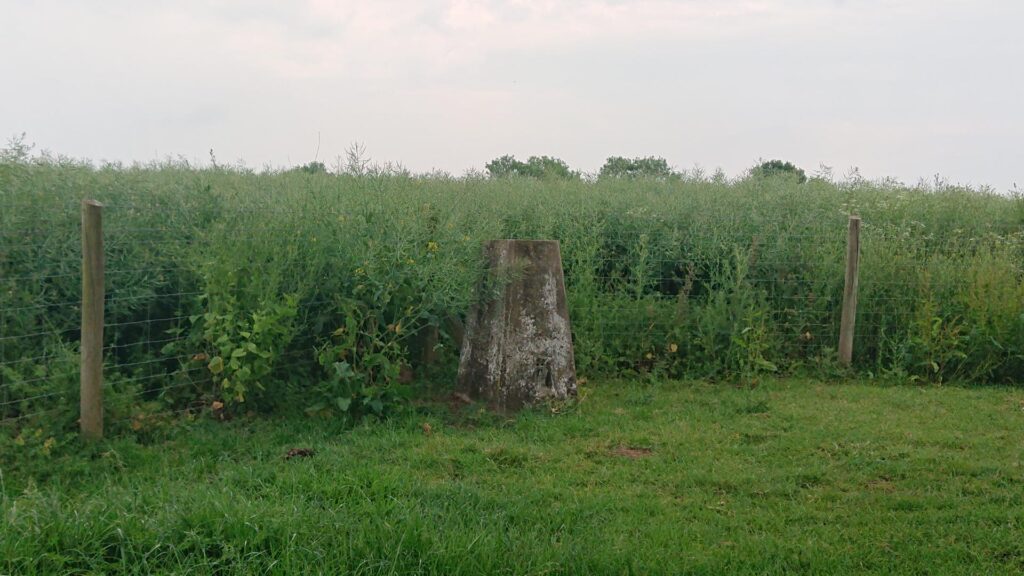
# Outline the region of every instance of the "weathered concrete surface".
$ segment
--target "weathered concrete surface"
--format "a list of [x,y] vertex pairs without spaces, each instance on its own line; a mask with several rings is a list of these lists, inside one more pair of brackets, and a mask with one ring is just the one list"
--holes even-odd
[[496,240],[488,243],[485,248],[488,271],[484,285],[480,287],[480,300],[468,313],[462,345],[458,378],[459,388],[470,396],[501,410],[512,410],[547,399],[563,399],[576,394],[576,376],[559,243],[555,241],[533,240]]

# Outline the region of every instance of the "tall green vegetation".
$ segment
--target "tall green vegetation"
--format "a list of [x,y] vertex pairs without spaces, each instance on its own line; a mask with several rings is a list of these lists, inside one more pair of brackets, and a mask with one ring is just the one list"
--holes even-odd
[[786,177],[748,178],[734,182],[690,176],[670,179],[570,179],[413,177],[402,171],[336,175],[316,169],[258,173],[241,169],[193,168],[183,162],[141,166],[93,166],[8,149],[0,167],[0,419],[43,413],[59,426],[73,426],[76,410],[79,242],[78,200],[87,196],[104,202],[108,256],[107,402],[109,421],[133,427],[163,410],[216,401],[244,411],[298,407],[315,414],[382,413],[405,389],[409,364],[419,376],[430,373],[416,363],[434,328],[439,330],[433,379],[449,379],[458,355],[452,327],[473,301],[483,241],[496,238],[553,238],[561,241],[580,374],[631,374],[753,379],[759,374],[831,369],[838,330],[847,214],[858,213],[864,222],[855,370],[907,380],[1016,383],[1024,370],[1024,226],[1018,198],[954,187],[928,189],[862,182],[833,183],[818,178],[801,185]]

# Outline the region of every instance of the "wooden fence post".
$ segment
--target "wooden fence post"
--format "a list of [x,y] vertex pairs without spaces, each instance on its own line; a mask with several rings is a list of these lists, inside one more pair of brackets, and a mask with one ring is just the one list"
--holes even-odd
[[102,229],[102,204],[94,200],[82,200],[82,314],[80,348],[80,428],[83,437],[90,440],[102,439],[103,434],[103,411],[102,388],[104,307],[104,268],[105,264]]
[[859,216],[850,215],[849,219],[847,252],[846,259],[845,284],[843,300],[838,354],[840,365],[851,366],[852,359],[857,303],[859,260],[859,233],[861,220]]

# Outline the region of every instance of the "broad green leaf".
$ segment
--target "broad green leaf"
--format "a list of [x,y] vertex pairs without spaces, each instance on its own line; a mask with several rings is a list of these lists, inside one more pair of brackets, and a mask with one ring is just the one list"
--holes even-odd
[[208,369],[214,374],[219,374],[223,372],[224,366],[224,359],[220,356],[216,356],[208,363]]

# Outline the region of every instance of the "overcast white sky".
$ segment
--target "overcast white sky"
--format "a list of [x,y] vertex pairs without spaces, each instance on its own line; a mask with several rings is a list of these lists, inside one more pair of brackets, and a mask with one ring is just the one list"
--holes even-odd
[[823,163],[840,175],[856,165],[866,177],[894,176],[910,183],[939,173],[954,182],[992,185],[1001,191],[1024,181],[1024,0],[766,0],[396,1],[264,0],[92,1],[0,0],[0,138],[27,131],[27,139],[54,152],[98,160],[147,160],[179,155],[206,162],[211,147],[222,162],[283,166],[312,161],[320,134],[319,158],[330,164],[352,141],[363,141],[373,159],[399,161],[417,172],[437,168],[459,173],[503,154],[557,156],[585,172],[596,170],[608,155],[659,155],[681,169],[699,165],[736,175],[760,158],[786,158],[813,172]]

